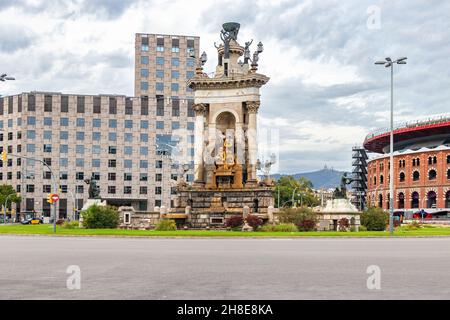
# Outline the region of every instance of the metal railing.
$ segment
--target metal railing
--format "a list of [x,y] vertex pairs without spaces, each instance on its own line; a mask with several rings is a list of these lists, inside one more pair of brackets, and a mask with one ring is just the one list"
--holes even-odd
[[[408,128],[412,128],[429,125],[450,122],[450,113],[444,113],[446,114],[441,114],[430,116],[420,118],[416,120],[403,122],[399,122],[394,124],[394,131],[399,129]],[[365,141],[380,135],[390,132],[390,128],[384,127],[386,128],[379,128],[373,131],[366,136]]]

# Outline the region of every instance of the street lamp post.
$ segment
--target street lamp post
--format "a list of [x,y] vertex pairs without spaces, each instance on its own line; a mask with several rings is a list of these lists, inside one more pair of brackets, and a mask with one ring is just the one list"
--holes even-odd
[[386,57],[384,61],[378,61],[374,63],[377,65],[383,65],[387,68],[390,68],[391,78],[391,95],[390,118],[390,171],[389,188],[390,192],[389,197],[389,230],[391,237],[393,234],[393,217],[394,205],[393,201],[394,189],[393,185],[394,177],[393,170],[394,166],[393,155],[394,149],[393,145],[394,141],[394,136],[393,113],[393,68],[394,64],[406,64],[407,57],[402,57],[398,59],[393,61],[390,57]]
[[[16,195],[18,194],[16,193],[12,193],[8,195],[5,200],[4,207],[4,223],[6,226],[6,216],[7,206],[8,200],[11,196]],[[11,215],[12,217],[12,214]]]
[[294,200],[295,191],[299,188],[297,187],[295,187],[292,194],[292,200],[291,200],[293,208],[297,208],[296,207]]

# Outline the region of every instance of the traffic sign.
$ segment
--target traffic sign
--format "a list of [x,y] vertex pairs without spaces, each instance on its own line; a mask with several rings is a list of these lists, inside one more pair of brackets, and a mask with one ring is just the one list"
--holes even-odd
[[59,195],[57,194],[53,194],[52,193],[51,198],[53,202],[54,203],[58,201],[59,199]]

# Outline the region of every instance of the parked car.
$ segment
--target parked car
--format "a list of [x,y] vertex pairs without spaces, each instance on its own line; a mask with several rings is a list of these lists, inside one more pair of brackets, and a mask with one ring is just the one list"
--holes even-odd
[[44,222],[43,223],[43,218],[27,218],[29,219],[25,219],[21,221],[21,224],[25,224],[23,225],[30,224],[43,224]]

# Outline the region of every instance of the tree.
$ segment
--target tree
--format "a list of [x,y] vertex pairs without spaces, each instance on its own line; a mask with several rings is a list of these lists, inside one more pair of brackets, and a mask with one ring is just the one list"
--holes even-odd
[[276,187],[274,191],[274,196],[276,200],[276,205],[278,205],[278,191],[279,189],[280,198],[279,202],[281,207],[293,207],[292,198],[293,193],[295,190],[294,197],[294,202],[296,206],[316,206],[319,204],[319,200],[315,196],[312,189],[313,185],[310,180],[303,177],[296,179],[292,176],[281,176],[276,183]]
[[116,208],[112,206],[104,206],[92,205],[86,210],[81,212],[83,219],[83,226],[89,229],[114,228],[117,228],[119,221],[119,214]]
[[21,198],[11,185],[3,184],[4,185],[0,185],[0,203],[2,207],[5,203],[6,198],[8,197],[8,207],[10,210],[12,202],[13,203],[19,203],[21,200]]

